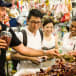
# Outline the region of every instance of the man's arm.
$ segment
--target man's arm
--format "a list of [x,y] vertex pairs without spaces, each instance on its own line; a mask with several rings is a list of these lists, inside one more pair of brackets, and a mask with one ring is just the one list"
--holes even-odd
[[[41,51],[32,49],[33,48],[29,48],[25,47],[17,37],[13,30],[12,29],[8,30],[10,31],[12,35],[12,39],[10,45],[10,47],[14,48],[16,51],[24,55],[29,56],[43,56],[45,53],[45,51],[44,53],[41,49]],[[48,53],[46,53],[46,54],[47,54]]]
[[9,60],[15,59],[13,60],[29,60],[36,64],[40,64],[41,61],[39,60],[42,58],[36,57],[32,57],[21,55],[20,53],[14,52],[9,52],[6,54],[6,58],[7,62]]
[[13,59],[16,60],[31,60],[31,61],[35,60],[39,60],[38,57],[32,57],[21,55],[20,53],[14,52],[8,52],[6,55],[6,59],[9,60]]
[[26,47],[22,44],[19,45],[12,48],[15,49],[15,50],[23,55],[30,56],[43,56],[45,53],[47,56],[47,52],[43,53],[45,52],[41,50],[37,50],[30,48]]
[[16,49],[15,50],[23,55],[30,56],[43,56],[54,55],[59,54],[55,52],[55,49],[50,50],[46,51],[41,50],[37,50],[30,48],[26,47],[22,44],[19,45],[12,48]]

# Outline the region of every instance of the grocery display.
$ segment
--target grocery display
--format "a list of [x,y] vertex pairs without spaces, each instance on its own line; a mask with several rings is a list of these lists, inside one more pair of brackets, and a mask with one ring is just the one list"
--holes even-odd
[[[76,57],[75,56],[71,56],[66,54],[67,55],[58,56],[60,57],[55,56],[54,55],[51,59],[55,57],[57,57],[55,59],[55,63],[51,65],[51,64],[50,62],[50,67],[48,67],[45,69],[41,68],[40,71],[36,72],[33,70],[29,71],[31,70],[27,71],[26,71],[20,74],[20,76],[72,76],[76,75]],[[32,72],[31,73],[31,71],[32,71]],[[33,71],[34,71],[34,72],[33,73]],[[16,76],[16,75],[15,74],[15,76]]]
[[[45,70],[41,69],[40,68],[40,72],[37,72],[34,74],[35,73],[31,74],[26,74],[26,73],[22,75],[19,76],[72,76],[76,75],[76,62],[71,63],[67,62],[66,62],[62,59],[56,59],[56,60],[55,64],[49,67],[47,67],[49,68]],[[29,71],[29,73],[30,73],[30,72]]]
[[[72,76],[76,75],[76,68],[75,70],[76,66],[76,63],[68,63],[61,60],[57,61],[59,60],[57,60],[55,65],[51,66],[49,70],[49,68],[45,71],[40,70],[42,71],[40,72],[41,74],[40,76],[50,76],[48,75],[53,76]],[[43,73],[43,75],[42,74]]]

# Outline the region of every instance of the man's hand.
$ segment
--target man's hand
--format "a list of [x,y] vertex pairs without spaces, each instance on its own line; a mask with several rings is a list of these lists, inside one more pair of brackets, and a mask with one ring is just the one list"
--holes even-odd
[[1,48],[5,49],[7,46],[7,44],[5,40],[0,39],[0,48]]
[[58,53],[58,49],[52,49],[47,51],[47,55],[53,55],[60,56],[59,51]]

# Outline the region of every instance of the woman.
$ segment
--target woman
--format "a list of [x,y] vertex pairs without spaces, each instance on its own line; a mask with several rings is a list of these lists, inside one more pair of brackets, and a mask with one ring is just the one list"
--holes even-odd
[[56,34],[52,33],[54,32],[54,27],[53,23],[51,19],[46,19],[45,21],[44,19],[43,28],[43,37],[42,48],[45,50],[47,50],[55,48],[57,49],[58,47],[57,38]]
[[[45,51],[51,49],[56,49],[56,51],[55,52],[57,53],[56,56],[58,53],[58,46],[57,41],[57,37],[54,33],[54,26],[52,20],[48,19],[45,19],[43,25],[43,36],[42,49]],[[51,63],[54,63],[54,58],[52,61],[50,60],[43,63],[43,67],[45,68],[50,67]],[[50,57],[46,58],[49,59],[50,59]]]

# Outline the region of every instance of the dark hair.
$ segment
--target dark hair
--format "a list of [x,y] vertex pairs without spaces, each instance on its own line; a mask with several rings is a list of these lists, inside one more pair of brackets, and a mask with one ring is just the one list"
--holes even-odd
[[0,7],[7,7],[8,8],[12,6],[12,4],[8,2],[6,2],[2,0],[0,0]]
[[47,25],[49,23],[53,23],[54,24],[52,20],[50,19],[45,19],[43,22],[43,27]]
[[31,9],[28,16],[28,21],[31,17],[32,16],[38,17],[42,18],[43,16],[41,12],[37,9]]

